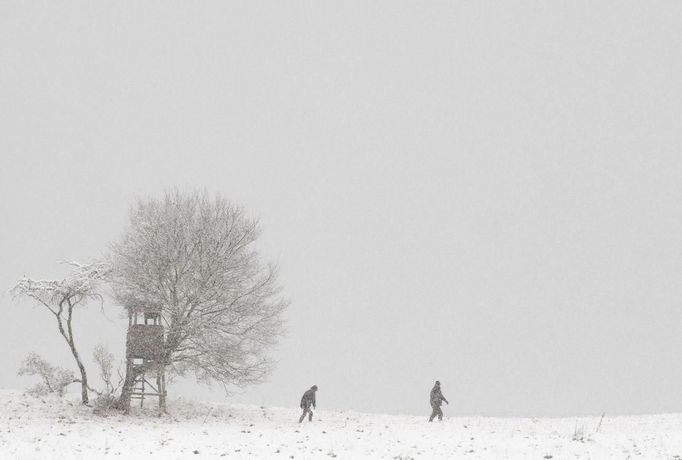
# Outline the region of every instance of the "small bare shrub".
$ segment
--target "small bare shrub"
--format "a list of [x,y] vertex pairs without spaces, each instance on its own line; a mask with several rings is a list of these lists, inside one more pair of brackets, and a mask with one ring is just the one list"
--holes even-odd
[[62,398],[68,385],[78,381],[75,377],[73,372],[50,364],[37,354],[32,352],[27,355],[18,371],[18,375],[39,376],[43,381],[26,390],[28,394],[36,397],[52,393],[56,394]]
[[110,412],[114,411],[117,398],[113,393],[101,393],[94,399],[93,406],[93,412],[98,415],[106,416]]
[[115,356],[111,353],[108,350],[104,345],[98,344],[93,351],[93,358],[99,369],[101,378],[105,386],[103,393],[114,393],[120,384],[115,386],[112,382],[112,375]]
[[104,390],[95,392],[99,395],[95,398],[93,406],[93,413],[100,415],[105,415],[114,408],[117,397],[116,395],[122,384],[123,380],[120,370],[120,365],[118,371],[118,381],[115,385],[112,379],[115,357],[104,345],[98,344],[93,351],[93,358],[99,370],[101,379],[104,384]]

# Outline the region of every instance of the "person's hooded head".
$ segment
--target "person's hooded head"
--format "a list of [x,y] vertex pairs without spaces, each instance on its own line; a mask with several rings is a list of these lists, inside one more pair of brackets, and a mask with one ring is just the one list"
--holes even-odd
[[437,381],[439,380],[435,381],[435,386],[440,387],[440,385],[441,385],[439,381]]
[[317,385],[313,385],[311,388],[311,390],[315,391],[319,390],[318,389]]

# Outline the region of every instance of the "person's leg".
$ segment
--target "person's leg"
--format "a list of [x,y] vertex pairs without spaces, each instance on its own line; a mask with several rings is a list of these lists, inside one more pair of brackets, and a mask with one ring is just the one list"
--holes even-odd
[[311,409],[309,408],[308,407],[309,421],[310,422],[311,422],[313,417],[313,413]]
[[434,418],[437,414],[437,408],[436,406],[432,404],[432,411],[431,415],[429,419],[429,422],[432,422]]
[[441,408],[439,406],[437,409],[438,415],[439,422],[440,421],[442,421],[443,417],[443,413]]
[[303,419],[304,420],[306,413],[308,409],[307,407],[303,407],[303,412],[299,420],[299,423],[302,423]]

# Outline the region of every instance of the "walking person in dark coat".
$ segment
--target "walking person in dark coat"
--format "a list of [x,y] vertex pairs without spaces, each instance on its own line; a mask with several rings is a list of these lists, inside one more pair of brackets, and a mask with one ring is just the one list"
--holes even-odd
[[300,424],[304,419],[307,413],[310,421],[312,421],[313,413],[310,408],[316,408],[316,392],[318,388],[315,384],[303,394],[301,401],[300,406],[303,410],[303,412],[299,420]]
[[432,409],[432,413],[429,419],[429,422],[432,422],[435,417],[438,416],[439,421],[442,421],[443,413],[441,407],[443,400],[446,404],[450,404],[447,400],[443,395],[441,391],[440,382],[436,381],[434,386],[430,394],[430,402]]

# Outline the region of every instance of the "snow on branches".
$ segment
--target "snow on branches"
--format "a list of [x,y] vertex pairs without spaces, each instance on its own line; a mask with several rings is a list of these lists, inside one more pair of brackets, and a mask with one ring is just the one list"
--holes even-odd
[[41,378],[41,382],[28,389],[27,394],[34,396],[42,396],[50,393],[54,393],[61,397],[63,396],[68,385],[77,381],[72,371],[61,368],[62,367],[53,366],[36,353],[29,353],[23,361],[21,366],[18,371],[18,375],[38,376]]
[[72,326],[74,308],[93,300],[102,300],[100,292],[100,283],[106,279],[110,272],[109,264],[101,262],[83,265],[75,262],[66,262],[72,267],[71,272],[63,280],[37,280],[24,276],[11,291],[15,297],[24,296],[32,299],[44,307],[55,317],[60,335],[65,339],[76,362],[81,375],[82,397],[83,404],[88,404],[88,385],[87,374],[76,347]]
[[281,314],[289,303],[282,296],[277,280],[277,267],[262,261],[254,246],[260,232],[257,221],[246,216],[244,210],[219,196],[209,197],[206,193],[170,191],[161,199],[141,200],[132,211],[130,227],[118,244],[112,247],[113,290],[118,303],[133,308],[140,306],[160,311],[162,323],[166,328],[163,364],[176,373],[193,372],[200,380],[218,382],[224,385],[244,385],[261,381],[271,365],[265,353],[282,331]]
[[61,315],[60,308],[64,308],[66,303],[70,303],[74,306],[90,300],[102,300],[99,290],[100,283],[110,274],[110,266],[104,262],[98,262],[90,264],[82,264],[71,261],[65,261],[64,263],[73,267],[70,273],[63,280],[37,280],[24,276],[11,291],[16,296],[26,296],[33,299],[46,308],[54,315]]

